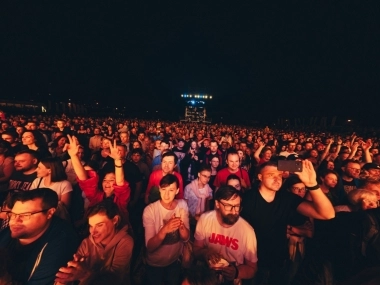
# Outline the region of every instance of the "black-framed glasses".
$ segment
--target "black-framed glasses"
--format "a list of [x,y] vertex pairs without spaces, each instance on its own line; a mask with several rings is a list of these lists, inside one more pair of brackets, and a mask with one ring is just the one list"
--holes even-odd
[[12,212],[7,212],[7,215],[9,219],[16,219],[18,217],[23,220],[29,220],[32,215],[39,213],[45,212],[49,210],[50,209],[45,209],[43,210],[34,212],[24,213],[17,214]]
[[240,212],[242,210],[242,206],[240,205],[235,205],[225,204],[220,201],[218,201],[222,206],[223,204],[224,209],[227,211],[232,211],[232,209],[235,209],[236,212]]

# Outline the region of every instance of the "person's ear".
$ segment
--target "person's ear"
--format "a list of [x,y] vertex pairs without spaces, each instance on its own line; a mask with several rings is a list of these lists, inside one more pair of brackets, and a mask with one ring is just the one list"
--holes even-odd
[[262,181],[262,174],[258,174],[258,180]]
[[179,192],[179,188],[177,188],[176,192],[176,196]]
[[215,200],[215,208],[218,209],[220,208],[219,201]]
[[120,222],[121,218],[119,215],[115,215],[112,219],[112,221],[115,226],[116,228]]
[[32,161],[33,165],[37,165],[38,164],[38,160],[35,158],[33,158]]
[[48,216],[47,214],[47,219],[51,219],[56,211],[56,208],[50,208],[47,212]]

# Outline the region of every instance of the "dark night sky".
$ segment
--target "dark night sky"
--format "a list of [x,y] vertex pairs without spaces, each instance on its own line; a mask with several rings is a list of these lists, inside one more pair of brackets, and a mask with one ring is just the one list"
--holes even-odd
[[159,108],[165,104],[174,104],[181,93],[205,93],[214,95],[213,107],[234,112],[240,117],[240,111],[251,114],[253,119],[269,112],[284,115],[297,113],[308,114],[344,115],[351,111],[356,115],[368,114],[375,111],[380,89],[380,8],[378,0],[366,1],[331,1],[232,1],[225,3],[218,1],[178,1],[165,4],[161,1],[152,1],[135,3],[106,1],[88,1],[84,3],[65,1],[33,2],[3,1],[0,5],[2,43],[0,58],[0,98],[12,98],[46,100],[49,92],[56,98],[71,98],[78,101],[99,100],[115,106],[134,106],[140,110]]

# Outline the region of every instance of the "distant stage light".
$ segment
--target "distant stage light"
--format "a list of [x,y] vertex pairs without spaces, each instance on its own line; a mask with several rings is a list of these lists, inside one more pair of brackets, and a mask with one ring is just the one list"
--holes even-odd
[[212,96],[210,96],[210,99],[212,99]]

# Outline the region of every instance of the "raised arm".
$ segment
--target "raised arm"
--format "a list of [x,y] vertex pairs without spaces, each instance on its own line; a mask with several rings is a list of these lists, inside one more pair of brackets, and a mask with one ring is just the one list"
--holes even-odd
[[257,143],[259,144],[259,146],[257,150],[255,151],[254,156],[254,157],[258,164],[260,161],[260,156],[261,152],[265,146],[265,143],[261,141]]
[[316,178],[316,174],[311,161],[305,160],[301,162],[303,167],[302,172],[296,172],[300,179],[305,185],[308,189],[312,188],[314,190],[309,190],[309,193],[313,201],[304,201],[298,205],[297,211],[303,215],[309,217],[324,220],[331,219],[335,217],[335,212],[333,207],[331,203],[327,197],[322,191],[318,185]]
[[355,156],[359,146],[359,144],[360,143],[356,142],[352,145],[351,150],[351,152],[348,158],[349,159],[351,159]]
[[67,147],[67,151],[70,156],[72,163],[73,168],[78,178],[78,179],[83,181],[88,179],[88,176],[78,156],[77,155],[79,147],[79,145],[75,136],[73,136],[67,135],[68,139],[69,139],[69,143]]
[[115,180],[116,185],[120,186],[124,185],[125,180],[124,179],[124,172],[123,167],[122,160],[119,149],[118,149],[116,144],[116,140],[114,140],[114,142],[113,147],[111,143],[110,146],[110,152],[109,156],[114,159],[115,169]]
[[334,141],[332,138],[330,139],[329,140],[328,145],[326,147],[322,155],[321,156],[320,161],[322,161],[326,158],[329,153],[331,146]]
[[362,143],[362,147],[364,152],[364,158],[366,163],[372,163],[372,157],[370,151],[371,148],[373,144],[372,143],[371,139],[369,139],[364,143]]

